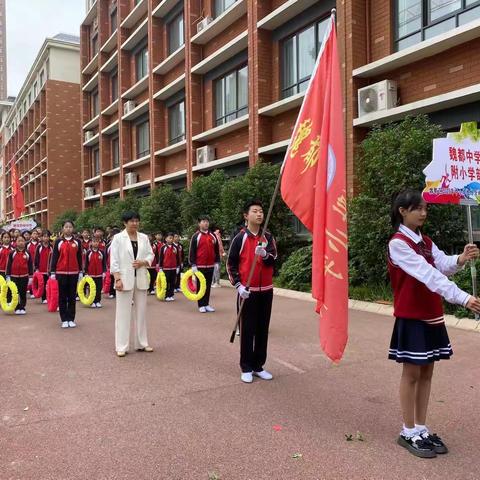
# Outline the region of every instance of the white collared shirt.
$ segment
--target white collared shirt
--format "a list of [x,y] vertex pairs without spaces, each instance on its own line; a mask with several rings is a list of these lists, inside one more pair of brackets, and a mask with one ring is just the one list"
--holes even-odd
[[[435,267],[429,264],[424,257],[418,254],[405,242],[399,239],[392,239],[389,243],[389,253],[391,262],[400,268],[408,274],[426,285],[429,290],[442,296],[449,302],[455,304],[466,305],[471,295],[463,291],[453,282],[446,278],[463,268],[458,265],[458,255],[449,256],[442,251],[432,242],[432,253],[435,263]],[[411,230],[402,224],[398,231],[408,237],[417,244],[423,241],[422,235]]]

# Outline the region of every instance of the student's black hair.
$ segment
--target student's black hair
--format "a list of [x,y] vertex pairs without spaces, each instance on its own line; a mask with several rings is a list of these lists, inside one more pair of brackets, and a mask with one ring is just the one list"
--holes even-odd
[[263,205],[261,201],[256,199],[255,199],[248,201],[244,206],[243,213],[248,214],[249,211],[252,206],[259,206],[263,209],[264,209]]
[[114,235],[120,233],[120,229],[117,227],[113,227],[111,231],[111,235]]
[[11,237],[10,232],[6,231],[2,231],[0,239],[1,238],[3,241],[3,237],[6,235],[8,235],[11,240]]
[[73,221],[69,219],[65,219],[67,220],[64,220],[62,224],[62,228],[65,227],[66,224],[69,223],[73,226],[71,227],[75,227],[75,225]]
[[412,210],[416,208],[422,204],[423,200],[421,192],[417,190],[413,189],[406,189],[398,193],[395,193],[392,197],[391,217],[391,221],[392,227],[396,230],[403,222],[403,218],[399,210],[401,208],[408,210]]
[[173,232],[168,232],[165,236],[165,238],[169,236],[172,236],[173,238],[174,234]]
[[135,219],[140,221],[140,216],[138,212],[132,211],[127,211],[122,214],[122,219],[123,223],[126,223],[131,220],[135,220]]
[[208,215],[200,215],[197,220],[198,222],[199,223],[204,220],[206,220],[210,222],[210,219]]
[[49,238],[51,236],[51,232],[47,229],[43,230],[42,231],[42,236],[47,235],[48,235]]
[[94,232],[99,231],[105,232],[105,230],[101,227],[99,226],[94,228]]

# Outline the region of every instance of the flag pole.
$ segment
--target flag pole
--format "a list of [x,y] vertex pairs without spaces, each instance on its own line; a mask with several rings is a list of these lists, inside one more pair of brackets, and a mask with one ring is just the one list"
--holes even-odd
[[[272,197],[270,203],[267,215],[264,223],[261,230],[260,240],[262,239],[269,225],[274,205],[280,189],[281,181],[283,170],[283,165],[282,165]],[[236,332],[239,326],[241,316],[246,299],[241,298],[235,324],[230,337],[230,343],[234,343]],[[248,290],[253,277],[254,272],[259,255],[255,254],[249,273],[245,287]]]
[[[471,205],[467,203],[466,207],[467,215],[468,239],[469,243],[472,244],[474,243],[473,239],[473,235],[472,216]],[[472,283],[472,293],[475,298],[477,297],[477,275],[475,263],[475,260],[470,260],[470,267]],[[480,322],[480,318],[479,314],[475,313],[475,319]]]

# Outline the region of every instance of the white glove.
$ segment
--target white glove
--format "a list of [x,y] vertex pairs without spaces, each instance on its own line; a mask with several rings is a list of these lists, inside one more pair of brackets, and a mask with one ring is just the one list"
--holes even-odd
[[163,268],[159,268],[158,273],[163,272]]
[[79,272],[79,280],[82,280],[84,275],[83,274],[82,272]]
[[179,274],[180,272],[180,267],[177,267],[176,269],[176,273]]
[[219,263],[215,263],[214,268],[215,271],[219,272],[220,270],[220,265]]
[[269,255],[268,254],[266,250],[263,246],[259,245],[258,245],[255,250],[255,255],[257,255],[261,257],[261,258],[265,258]]
[[56,276],[53,272],[50,276],[50,279],[55,280],[56,278]]
[[7,276],[6,279],[7,282],[10,282],[11,280],[10,276]]
[[102,275],[102,279],[105,279],[106,278],[106,274],[105,271]]
[[197,273],[198,271],[198,269],[196,265],[192,265],[191,270],[192,268],[193,273]]
[[244,286],[243,285],[239,285],[237,288],[238,293],[241,298],[245,300],[246,299],[248,299],[250,295],[250,291]]
[[31,286],[33,283],[33,278],[31,277],[29,277],[28,282],[28,286]]

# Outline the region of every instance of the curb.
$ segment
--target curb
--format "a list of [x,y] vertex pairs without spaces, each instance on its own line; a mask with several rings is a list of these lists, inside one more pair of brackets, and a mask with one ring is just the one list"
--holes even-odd
[[[357,311],[362,311],[387,316],[393,317],[393,306],[372,302],[349,299],[349,309]],[[480,322],[473,319],[465,318],[458,318],[452,315],[445,315],[444,317],[446,326],[474,332],[480,333]],[[304,292],[274,287],[274,295],[287,298],[306,301],[313,303],[317,302],[308,292]],[[229,281],[225,280],[221,280],[221,285],[224,286],[233,288]]]

